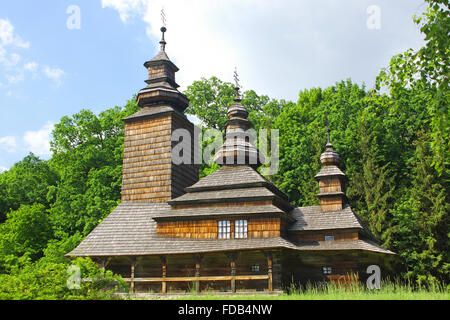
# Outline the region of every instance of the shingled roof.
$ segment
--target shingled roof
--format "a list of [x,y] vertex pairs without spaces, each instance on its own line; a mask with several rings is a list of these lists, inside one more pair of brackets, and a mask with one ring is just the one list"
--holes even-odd
[[165,211],[159,214],[154,215],[153,218],[158,221],[161,220],[169,220],[175,218],[185,218],[202,217],[207,216],[212,218],[226,216],[239,216],[251,214],[263,215],[266,214],[273,214],[284,215],[285,213],[284,211],[273,205],[247,206],[241,205],[243,206],[221,207],[188,208],[173,210],[167,212]]
[[378,242],[378,240],[362,222],[358,216],[353,211],[349,205],[346,205],[341,211],[327,212],[322,212],[320,206],[300,207],[296,208],[289,213],[296,221],[288,227],[288,231],[294,232],[299,231],[321,231],[328,230],[351,229],[359,229],[369,237]]
[[77,248],[66,256],[127,256],[196,253],[215,252],[239,250],[282,248],[298,250],[363,250],[386,253],[392,253],[367,240],[324,242],[294,243],[281,237],[250,239],[232,239],[226,240],[212,239],[208,240],[173,238],[162,237],[157,235],[155,218],[165,213],[170,214],[170,208],[167,204],[126,202],[122,202],[112,213],[87,236]]
[[198,182],[191,186],[186,188],[187,193],[188,192],[207,190],[220,190],[234,186],[235,187],[253,185],[271,184],[271,183],[255,170],[248,166],[224,166],[205,177]]

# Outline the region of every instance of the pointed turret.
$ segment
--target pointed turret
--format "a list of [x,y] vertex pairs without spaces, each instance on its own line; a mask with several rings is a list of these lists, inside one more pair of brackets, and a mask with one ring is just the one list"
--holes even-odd
[[235,103],[228,108],[227,115],[229,119],[226,124],[226,135],[224,143],[217,152],[214,157],[214,162],[220,165],[248,165],[256,169],[264,163],[264,157],[254,145],[256,138],[256,132],[253,130],[249,130],[252,126],[248,118],[249,113],[246,108],[242,105],[239,91],[240,89],[237,80],[237,74],[235,73],[236,84],[235,88],[236,92],[234,101]]
[[177,90],[179,86],[175,80],[175,73],[180,69],[170,60],[165,51],[166,44],[165,37],[166,28],[162,26],[161,30],[162,34],[162,38],[160,42],[160,51],[154,58],[144,63],[144,65],[148,71],[147,87],[139,91],[137,99],[138,105],[142,108],[160,106],[163,104],[173,106],[177,111],[182,112],[188,107],[188,98]]
[[320,160],[323,166],[322,170],[314,177],[319,183],[319,192],[318,196],[320,200],[320,204],[322,212],[334,211],[338,211],[342,210],[346,201],[345,191],[346,175],[339,169],[340,159],[339,155],[333,148],[333,146],[330,140],[330,129],[327,127],[328,139],[325,152],[321,154]]

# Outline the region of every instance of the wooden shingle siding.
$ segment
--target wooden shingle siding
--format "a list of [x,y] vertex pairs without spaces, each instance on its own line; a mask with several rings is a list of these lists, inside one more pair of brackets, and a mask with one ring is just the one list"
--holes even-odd
[[319,181],[319,188],[321,193],[326,193],[339,192],[343,191],[342,188],[342,184],[340,178],[335,177],[331,177],[324,180]]
[[[206,219],[202,220],[161,221],[157,225],[157,231],[158,235],[162,236],[178,238],[205,239],[217,239],[218,235],[218,223],[219,219]],[[280,218],[253,218],[248,220],[248,238],[267,238],[280,236]],[[234,223],[235,219],[224,218],[227,220],[231,221],[231,238],[234,238]]]
[[323,197],[320,199],[321,203],[321,207],[322,211],[328,212],[339,211],[343,209],[343,201],[342,196],[333,196],[331,197]]
[[171,140],[172,132],[180,127],[187,128],[193,135],[193,125],[186,119],[176,113],[166,113],[142,119],[136,118],[125,122],[124,154],[123,163],[122,201],[138,201],[165,202],[184,193],[184,188],[193,184],[198,180],[198,170],[195,165],[191,164],[173,165],[172,160],[172,148],[173,144]]
[[163,222],[158,223],[157,228],[158,235],[170,237],[189,238],[196,239],[200,238],[205,239],[212,239],[217,238],[217,220],[199,220],[195,221],[185,221]]
[[253,218],[248,220],[248,234],[249,238],[265,238],[277,236],[280,236],[281,222],[281,218]]

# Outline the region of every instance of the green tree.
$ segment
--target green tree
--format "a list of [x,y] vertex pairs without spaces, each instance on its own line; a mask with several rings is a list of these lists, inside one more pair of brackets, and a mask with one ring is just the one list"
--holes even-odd
[[[120,276],[115,275],[110,271],[105,271],[99,268],[93,261],[88,258],[79,258],[72,262],[59,263],[44,261],[38,261],[34,263],[28,261],[20,267],[14,268],[10,274],[0,274],[0,300],[93,300],[116,299],[115,293],[119,291],[126,292],[127,287]],[[92,281],[80,281],[78,288],[68,286],[68,280],[77,275],[73,273],[68,272],[71,265],[77,266],[80,271],[80,279],[88,279]]]
[[392,211],[393,219],[390,238],[392,247],[405,259],[408,269],[407,276],[416,280],[418,284],[429,284],[437,280],[445,282],[449,280],[450,269],[450,261],[449,257],[450,243],[448,231],[449,213],[450,209],[448,191],[448,177],[444,181],[432,167],[433,157],[431,146],[431,138],[423,132],[415,144],[416,148],[415,155],[410,162],[412,186],[397,203]]
[[41,257],[49,239],[53,236],[49,219],[44,206],[40,204],[35,204],[31,206],[27,205],[22,205],[18,210],[8,213],[6,222],[0,225],[0,270],[9,268],[10,263],[14,261],[19,257],[26,256],[32,259],[37,259]]
[[440,173],[446,170],[448,163],[450,137],[449,132],[449,110],[448,106],[450,101],[449,88],[449,68],[450,39],[449,35],[450,29],[450,17],[449,13],[450,5],[448,0],[425,0],[428,5],[427,11],[420,17],[414,17],[414,22],[420,27],[420,31],[425,35],[425,45],[417,51],[410,49],[392,58],[389,67],[382,71],[377,80],[377,86],[379,90],[381,84],[388,85],[391,94],[394,99],[401,97],[406,88],[413,88],[418,85],[431,94],[432,99],[428,105],[428,111],[431,116],[432,134],[433,139],[432,146],[435,154],[433,164]]
[[31,153],[22,160],[18,162],[9,170],[0,174],[0,222],[3,222],[6,218],[7,213],[11,210],[17,210],[22,205],[31,205],[35,203],[43,204],[47,209],[50,205],[46,197],[50,187],[56,185],[57,175],[50,167],[48,161],[43,161]]
[[50,189],[48,195],[48,200],[53,203],[50,209],[50,217],[57,236],[60,238],[80,232],[85,236],[120,202],[121,186],[122,164],[124,137],[124,127],[122,119],[136,112],[139,106],[133,101],[129,101],[124,108],[117,107],[101,112],[98,116],[87,110],[83,110],[72,117],[63,117],[60,123],[56,124],[53,134],[54,138],[51,143],[54,154],[51,160],[51,165],[60,176],[58,184]]

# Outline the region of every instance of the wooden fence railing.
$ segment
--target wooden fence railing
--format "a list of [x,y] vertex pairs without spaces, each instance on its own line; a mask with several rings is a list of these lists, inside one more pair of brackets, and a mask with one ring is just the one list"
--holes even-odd
[[[130,283],[130,288],[134,289],[134,283],[154,283],[161,282],[162,286],[162,293],[166,293],[167,289],[166,282],[192,282],[197,283],[203,281],[230,281],[234,282],[237,280],[269,280],[270,283],[272,279],[270,275],[238,275],[234,276],[210,276],[188,277],[161,277],[139,278],[124,278],[123,280]],[[199,287],[200,286],[196,285],[197,291],[199,291]],[[272,287],[271,282],[269,287]],[[131,290],[133,294],[134,290]],[[232,289],[234,286],[233,282]]]

